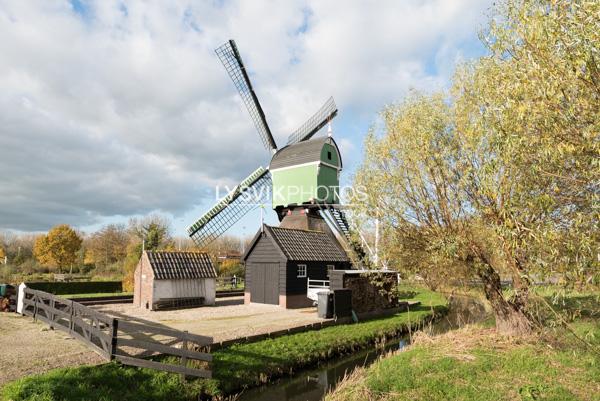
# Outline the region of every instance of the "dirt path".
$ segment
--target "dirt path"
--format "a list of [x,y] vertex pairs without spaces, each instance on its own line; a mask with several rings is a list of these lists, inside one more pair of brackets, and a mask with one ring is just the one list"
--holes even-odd
[[213,337],[215,341],[221,341],[295,327],[322,321],[323,319],[318,318],[316,308],[287,310],[275,305],[257,304],[243,305],[243,297],[218,299],[216,306],[206,306],[197,308],[166,311],[150,311],[136,307],[131,304],[119,304],[99,306],[94,308],[110,315],[123,319],[173,328],[180,330],[187,330],[192,333]]
[[32,318],[12,313],[0,313],[0,387],[7,382],[26,376],[47,371],[54,368],[75,366],[86,364],[96,364],[104,362],[103,358],[63,332],[50,330],[46,324],[33,322]]

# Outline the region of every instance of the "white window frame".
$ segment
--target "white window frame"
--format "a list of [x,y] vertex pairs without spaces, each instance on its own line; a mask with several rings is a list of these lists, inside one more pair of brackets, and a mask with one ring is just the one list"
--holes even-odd
[[327,277],[329,277],[329,273],[331,270],[335,270],[335,265],[333,264],[328,264],[326,265]]
[[[297,267],[297,277],[300,278],[306,278],[307,276],[307,265],[305,264],[298,264]],[[303,274],[302,272],[303,269]]]

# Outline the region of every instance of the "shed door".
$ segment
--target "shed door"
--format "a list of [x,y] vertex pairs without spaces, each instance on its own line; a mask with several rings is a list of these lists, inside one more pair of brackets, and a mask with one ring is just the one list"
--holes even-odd
[[251,302],[272,304],[279,305],[279,263],[257,263],[252,265],[251,292]]

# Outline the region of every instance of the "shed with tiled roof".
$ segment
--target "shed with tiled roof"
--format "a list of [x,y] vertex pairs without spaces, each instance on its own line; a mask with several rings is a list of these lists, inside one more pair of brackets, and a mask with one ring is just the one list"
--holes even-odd
[[350,259],[338,242],[331,234],[326,232],[275,227],[264,225],[251,242],[242,258],[246,268],[245,302],[275,304],[287,308],[294,308],[310,306],[312,302],[307,296],[308,279],[315,280],[328,280],[329,270],[350,268]]
[[204,305],[211,305],[215,303],[217,273],[211,259],[205,252],[144,251],[134,274],[134,305],[147,309],[153,310],[169,308],[194,307]]

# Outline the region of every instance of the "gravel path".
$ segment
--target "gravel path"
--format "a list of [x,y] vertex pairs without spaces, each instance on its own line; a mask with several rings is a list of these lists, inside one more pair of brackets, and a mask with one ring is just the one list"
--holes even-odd
[[136,307],[131,304],[117,304],[98,306],[94,308],[110,315],[128,320],[170,327],[181,330],[187,330],[192,333],[214,337],[214,341],[220,341],[289,328],[325,320],[317,317],[316,308],[311,308],[287,310],[275,305],[257,304],[243,305],[243,297],[217,299],[216,306],[206,306],[197,308],[166,311],[151,311]]
[[63,332],[50,330],[47,325],[40,322],[35,323],[31,317],[23,317],[14,313],[0,313],[0,387],[5,383],[21,377],[44,372],[54,368],[65,367],[87,364],[98,364],[104,362],[103,358]]
[[[98,306],[94,308],[110,315],[128,320],[169,327],[194,333],[213,337],[216,342],[289,328],[322,321],[317,315],[315,308],[287,310],[274,305],[258,304],[243,305],[243,297],[217,299],[217,305],[188,309],[165,311],[150,311],[135,307],[131,304],[118,304]],[[0,387],[5,383],[29,375],[42,373],[55,368],[66,367],[88,364],[99,364],[105,362],[103,358],[63,332],[50,330],[46,324],[33,321],[32,317],[25,317],[12,313],[0,313]]]

